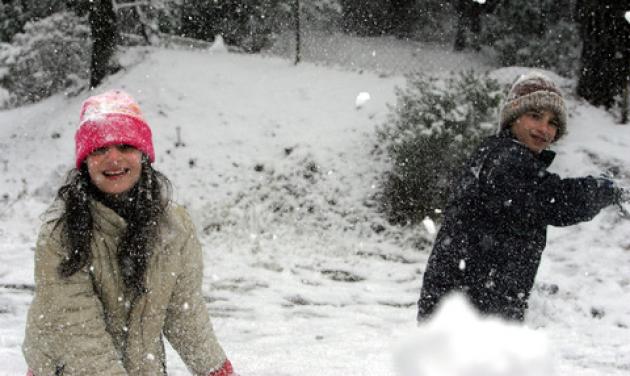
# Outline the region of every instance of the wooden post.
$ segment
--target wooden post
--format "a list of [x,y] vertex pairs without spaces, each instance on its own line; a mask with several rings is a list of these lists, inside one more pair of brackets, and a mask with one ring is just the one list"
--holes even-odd
[[621,123],[623,124],[627,124],[628,122],[629,108],[629,81],[627,76],[624,85],[622,94],[621,109]]
[[[623,124],[627,124],[628,122],[630,99],[629,97],[630,93],[630,74],[626,74],[624,78],[624,84],[622,94],[621,122]],[[630,24],[630,9],[629,11],[624,12],[623,16],[626,21]],[[630,51],[630,46],[627,46],[625,50],[630,54],[629,49]],[[626,55],[626,60],[630,65],[630,61],[628,61],[628,55]]]
[[296,48],[294,65],[296,65],[300,62],[301,58],[301,38],[300,15],[300,4],[299,0],[294,0],[293,7],[294,5],[294,15],[296,44]]

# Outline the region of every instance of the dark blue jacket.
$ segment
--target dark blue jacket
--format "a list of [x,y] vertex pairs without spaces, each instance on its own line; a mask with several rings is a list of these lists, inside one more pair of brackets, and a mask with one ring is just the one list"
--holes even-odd
[[444,295],[455,290],[465,292],[472,304],[483,313],[498,315],[507,319],[522,320],[527,308],[527,302],[546,243],[547,225],[565,226],[592,219],[603,207],[613,204],[618,190],[608,180],[591,177],[562,179],[546,170],[556,155],[547,150],[537,155],[513,138],[510,131],[506,130],[499,135],[488,138],[471,157],[454,185],[445,212],[444,221],[437,235],[424,275],[420,298],[418,302],[418,321],[433,313],[435,306]]

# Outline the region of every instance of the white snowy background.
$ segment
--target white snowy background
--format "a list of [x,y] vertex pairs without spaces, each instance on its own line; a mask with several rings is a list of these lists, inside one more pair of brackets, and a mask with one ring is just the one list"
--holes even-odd
[[[131,93],[139,102],[153,130],[157,157],[155,166],[173,180],[175,200],[189,207],[205,250],[204,290],[217,335],[240,375],[380,375],[429,376],[630,375],[630,220],[621,218],[613,207],[605,210],[592,222],[562,229],[552,228],[523,327],[477,318],[460,300],[451,301],[433,322],[417,328],[415,304],[430,246],[416,247],[431,240],[430,225],[403,229],[391,226],[377,213],[373,197],[387,162],[374,155],[375,128],[385,122],[389,104],[395,104],[394,87],[405,83],[403,73],[416,69],[438,76],[466,69],[487,70],[503,83],[510,83],[523,68],[494,69],[481,55],[450,52],[450,46],[403,42],[387,38],[355,38],[336,36],[317,44],[322,51],[303,50],[307,62],[294,66],[287,58],[229,53],[220,48],[205,50],[134,48],[122,52],[124,70],[107,79],[98,91],[119,87]],[[40,103],[0,112],[0,375],[23,375],[26,369],[20,347],[33,284],[33,249],[42,214],[74,162],[74,136],[81,102],[91,94],[85,91],[69,96],[57,95]],[[609,114],[569,95],[569,135],[555,146],[558,156],[552,170],[566,176],[599,174],[607,168],[615,171],[623,184],[630,185],[630,125],[621,125]],[[168,350],[169,375],[189,374],[176,354]],[[568,92],[575,83],[555,77]]]

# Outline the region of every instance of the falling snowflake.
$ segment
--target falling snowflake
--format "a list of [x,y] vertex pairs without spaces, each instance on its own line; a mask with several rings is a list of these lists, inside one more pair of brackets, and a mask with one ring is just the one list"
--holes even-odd
[[432,235],[436,233],[436,227],[434,222],[431,218],[427,217],[425,217],[422,222],[423,226],[424,226],[428,233]]

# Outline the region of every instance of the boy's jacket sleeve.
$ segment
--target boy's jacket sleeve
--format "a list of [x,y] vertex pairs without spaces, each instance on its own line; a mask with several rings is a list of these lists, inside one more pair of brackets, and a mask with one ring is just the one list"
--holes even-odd
[[590,176],[578,178],[561,178],[556,174],[549,172],[536,161],[534,155],[514,147],[500,149],[486,160],[481,173],[482,193],[485,197],[491,211],[499,214],[508,221],[528,226],[539,225],[567,226],[592,219],[604,207],[613,204],[615,193],[613,187],[600,184],[598,179]]

